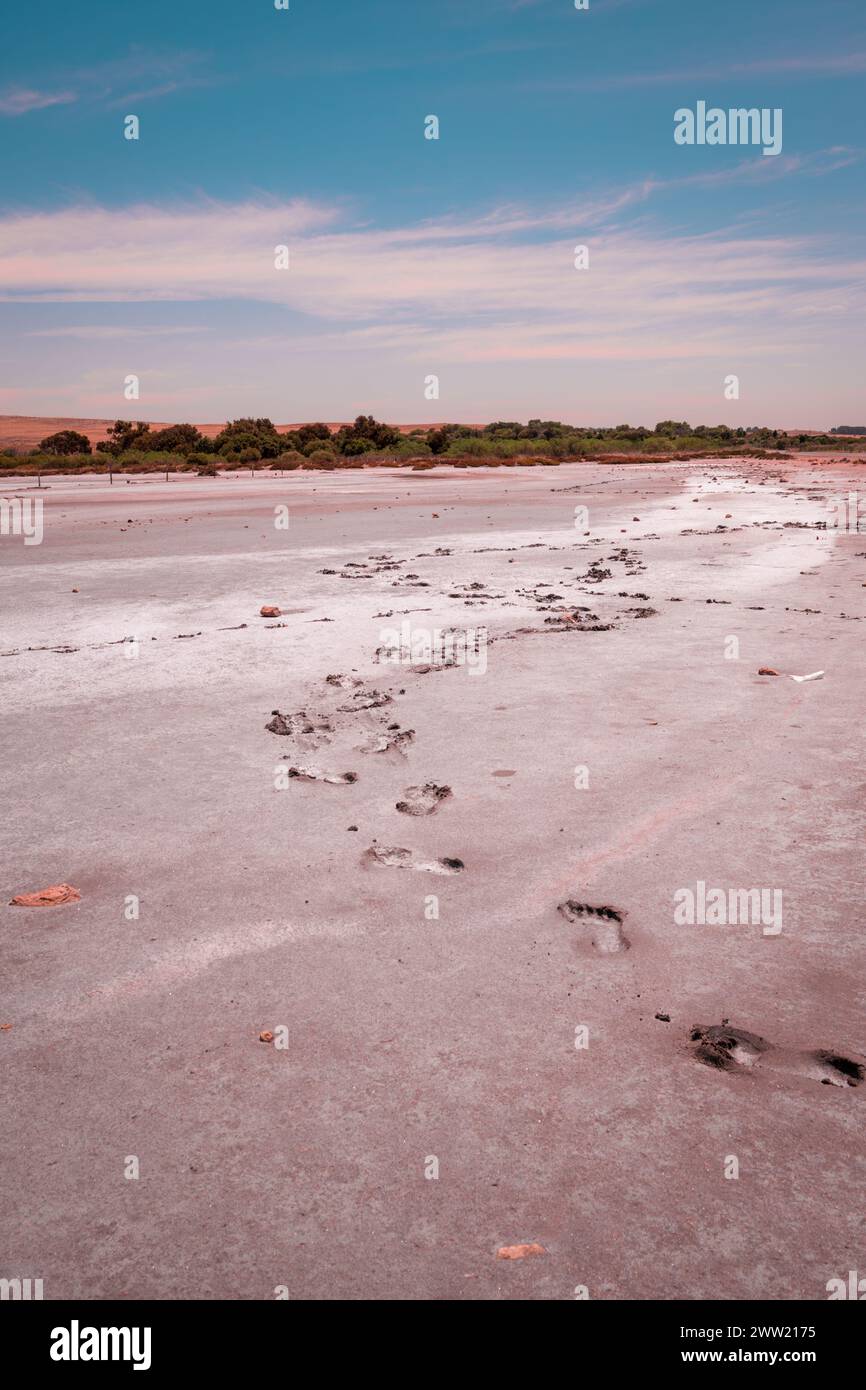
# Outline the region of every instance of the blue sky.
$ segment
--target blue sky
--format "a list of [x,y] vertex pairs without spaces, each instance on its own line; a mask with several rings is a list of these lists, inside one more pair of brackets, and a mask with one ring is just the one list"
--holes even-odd
[[[292,0],[286,13],[267,0],[125,6],[90,0],[84,7],[51,3],[6,14],[0,33],[0,412],[209,420],[262,412],[280,421],[346,418],[364,409],[401,421],[555,416],[581,423],[648,422],[670,415],[708,422],[826,425],[862,422],[866,224],[864,220],[866,13],[862,0],[592,0],[584,13],[570,0]],[[673,140],[674,112],[703,100],[710,106],[783,109],[783,150],[775,159],[753,146],[679,146]],[[125,402],[122,381],[129,372],[140,377],[141,400]],[[140,140],[123,139],[124,117],[140,117]],[[273,267],[277,244],[289,246],[290,270]],[[440,140],[424,140],[424,119],[439,117]],[[574,269],[576,244],[589,246],[589,268]],[[425,400],[424,381],[438,375],[440,399]],[[725,399],[724,380],[739,376],[740,399]]]

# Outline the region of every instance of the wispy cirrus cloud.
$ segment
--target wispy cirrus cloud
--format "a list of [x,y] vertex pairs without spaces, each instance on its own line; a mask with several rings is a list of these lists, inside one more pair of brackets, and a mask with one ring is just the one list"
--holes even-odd
[[111,106],[153,99],[186,89],[213,85],[218,79],[202,70],[208,58],[207,54],[197,51],[174,51],[149,49],[143,46],[134,46],[125,54],[95,65],[64,72],[63,85],[54,90],[20,85],[9,86],[0,92],[0,115],[19,116],[58,105],[76,102],[85,105],[101,104]]
[[51,338],[55,339],[72,338],[95,342],[104,341],[127,341],[137,339],[157,338],[161,339],[207,332],[205,325],[193,326],[174,325],[144,326],[125,324],[110,325],[94,324],[60,325],[52,327],[27,331],[24,336],[30,338]]
[[214,86],[223,80],[207,70],[209,54],[196,50],[156,50],[134,45],[127,54],[83,71],[80,75],[83,86],[93,93],[94,99],[112,107],[134,102],[154,99],[184,90]]
[[[303,316],[305,327],[293,344],[335,349],[377,348],[464,362],[664,359],[721,355],[726,349],[742,356],[789,354],[810,340],[818,322],[852,337],[866,307],[866,256],[846,255],[826,237],[761,236],[732,229],[708,235],[670,235],[644,223],[624,226],[619,213],[667,185],[649,181],[605,199],[544,210],[507,207],[469,218],[448,218],[386,229],[353,224],[341,207],[307,202],[220,204],[211,202],[183,208],[79,208],[0,219],[0,297],[17,302],[130,303],[217,301],[276,306]],[[579,242],[591,246],[591,270],[575,270],[574,249]],[[275,247],[289,246],[290,270],[275,268]],[[727,171],[729,177],[750,177],[751,161]],[[86,331],[74,326],[54,331],[74,336]]]
[[866,48],[857,48],[852,51],[833,54],[807,54],[760,58],[745,62],[733,61],[695,66],[684,65],[678,68],[638,72],[623,72],[563,78],[543,78],[523,83],[525,90],[569,91],[602,91],[668,85],[682,85],[686,83],[744,79],[759,76],[817,77],[828,76],[858,76],[866,71]]
[[0,114],[10,116],[19,116],[37,110],[77,101],[77,93],[71,90],[53,91],[42,91],[27,87],[6,87],[0,94]]

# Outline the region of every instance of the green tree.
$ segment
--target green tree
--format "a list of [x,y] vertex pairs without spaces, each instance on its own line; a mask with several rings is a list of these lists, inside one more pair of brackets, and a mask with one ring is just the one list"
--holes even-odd
[[148,434],[148,449],[186,454],[194,452],[209,452],[209,442],[201,433],[195,425],[184,423],[169,426],[161,430]]
[[683,435],[687,435],[691,433],[691,427],[688,422],[682,421],[666,420],[656,424],[655,429],[656,434],[668,437],[675,437]]
[[301,425],[297,430],[287,432],[281,438],[283,447],[302,453],[306,452],[309,445],[315,441],[330,442],[332,437],[332,433],[328,425],[320,422]]
[[333,441],[339,452],[348,456],[357,456],[361,454],[395,447],[402,441],[400,432],[385,424],[378,422],[371,416],[358,416],[351,426],[344,427],[338,431]]
[[290,450],[279,455],[270,465],[271,469],[292,470],[300,467],[304,465],[305,461],[304,455],[296,450]]
[[116,420],[114,424],[109,430],[107,440],[97,443],[97,451],[111,454],[116,456],[136,446],[147,447],[147,437],[150,431],[150,425],[145,422],[139,422],[135,425],[128,421]]
[[42,453],[53,455],[91,454],[91,445],[88,437],[74,430],[68,429],[54,433],[41,441],[39,448]]
[[246,417],[233,421],[229,421],[213,442],[216,451],[226,455],[227,449],[240,450],[247,448],[258,448],[261,458],[276,458],[284,446],[284,437],[279,434],[271,420],[265,417],[258,418]]

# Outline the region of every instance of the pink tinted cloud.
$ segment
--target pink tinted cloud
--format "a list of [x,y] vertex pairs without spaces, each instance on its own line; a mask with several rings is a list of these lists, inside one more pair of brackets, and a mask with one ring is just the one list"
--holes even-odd
[[29,112],[76,101],[78,96],[72,91],[45,92],[30,88],[14,87],[5,89],[0,95],[0,114],[11,116],[20,116]]
[[[507,207],[481,216],[384,229],[343,225],[341,209],[306,202],[207,204],[184,208],[79,208],[0,218],[0,298],[41,302],[243,301],[281,306],[308,316],[307,349],[394,348],[419,360],[432,353],[449,362],[591,358],[610,361],[759,352],[788,356],[808,342],[818,326],[829,325],[842,341],[854,338],[866,304],[866,258],[845,254],[830,239],[721,232],[704,236],[668,235],[647,226],[622,227],[617,211],[669,185],[648,182],[592,204],[529,212]],[[575,269],[575,246],[590,247],[590,269]],[[275,268],[275,249],[289,246],[290,269]]]

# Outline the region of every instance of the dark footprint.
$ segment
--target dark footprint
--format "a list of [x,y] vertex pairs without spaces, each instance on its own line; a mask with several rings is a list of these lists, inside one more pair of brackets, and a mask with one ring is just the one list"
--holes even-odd
[[630,942],[621,927],[625,914],[609,906],[595,906],[572,900],[566,900],[558,905],[558,911],[568,922],[587,928],[590,932],[590,939],[593,947],[601,953],[607,954],[622,952],[630,949]]
[[379,708],[391,702],[391,696],[384,692],[372,690],[370,691],[358,691],[354,694],[350,703],[338,706],[338,712],[349,713],[354,713],[361,710]]
[[860,1085],[866,1074],[863,1064],[828,1050],[802,1051],[777,1047],[758,1035],[733,1027],[724,1019],[721,1025],[694,1025],[690,1035],[696,1057],[705,1064],[725,1071],[742,1072],[755,1068],[785,1072],[839,1087]]
[[391,725],[386,732],[370,734],[364,743],[355,745],[357,751],[368,753],[386,753],[395,751],[405,758],[408,745],[415,739],[415,730],[400,730],[398,725]]
[[319,781],[327,783],[342,785],[352,784],[358,781],[358,776],[355,772],[331,773],[312,766],[290,766],[287,770],[287,774],[290,778],[311,781]]
[[317,723],[303,711],[292,714],[283,714],[278,710],[274,710],[270,721],[265,725],[265,729],[277,735],[296,738],[306,748],[318,748],[321,744],[330,742],[330,735],[333,731],[332,726],[327,721],[319,718]]
[[343,689],[357,687],[361,686],[363,683],[361,679],[340,673],[328,674],[325,679],[326,683],[331,686]]
[[465,866],[462,860],[455,858],[445,858],[434,860],[425,860],[415,857],[415,852],[409,849],[394,847],[370,847],[362,857],[362,862],[387,867],[395,867],[439,874],[455,874],[461,872]]
[[429,815],[436,811],[441,801],[452,795],[450,787],[429,783],[420,786],[408,787],[404,793],[405,799],[396,803],[396,809],[405,814],[414,816]]
[[697,1044],[695,1055],[707,1065],[726,1070],[735,1070],[752,1066],[760,1055],[772,1046],[759,1036],[730,1026],[725,1021],[722,1025],[694,1026],[689,1040]]
[[814,1053],[803,1055],[811,1058],[813,1065],[823,1073],[819,1078],[823,1084],[831,1084],[839,1086],[847,1085],[853,1087],[860,1085],[866,1076],[866,1070],[863,1065],[844,1056],[820,1049]]

